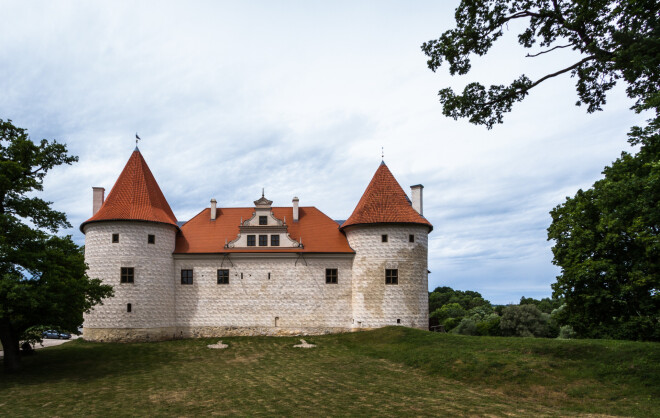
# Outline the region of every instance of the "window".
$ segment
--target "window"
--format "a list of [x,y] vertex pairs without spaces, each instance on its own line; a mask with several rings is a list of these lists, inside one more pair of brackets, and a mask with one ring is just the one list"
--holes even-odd
[[267,225],[267,216],[259,216],[259,225]]
[[266,235],[259,235],[259,246],[267,246],[268,244],[268,236]]
[[191,269],[182,269],[181,272],[181,284],[190,285],[194,284],[193,283],[193,270]]
[[217,284],[229,284],[229,270],[227,269],[218,269],[217,272]]
[[129,303],[127,305],[127,311],[128,313],[132,312],[132,305],[133,304]]
[[119,234],[115,233],[116,234],[112,234],[112,243],[118,243],[119,241]]
[[255,246],[256,244],[256,240],[255,235],[248,235],[247,238],[247,246]]
[[155,244],[155,235],[151,234],[149,234],[148,237],[148,244]]
[[326,284],[337,284],[338,274],[338,269],[334,268],[327,268],[326,271]]
[[387,234],[383,234],[381,237],[382,242],[384,243],[388,242],[388,236]]
[[280,236],[278,235],[271,235],[271,246],[279,246],[280,244]]
[[412,234],[410,234],[409,237],[409,241],[410,243],[414,243],[415,241],[415,236]]
[[120,283],[134,283],[134,268],[132,267],[123,267],[122,266],[121,271]]
[[389,285],[394,285],[398,284],[398,269],[386,269],[385,274],[386,281],[385,283]]
[[400,324],[401,323],[401,319],[399,317],[397,320],[397,324]]

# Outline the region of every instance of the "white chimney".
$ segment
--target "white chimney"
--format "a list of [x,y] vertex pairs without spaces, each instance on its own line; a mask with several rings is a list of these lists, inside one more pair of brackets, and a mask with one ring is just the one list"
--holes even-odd
[[93,187],[93,212],[92,216],[96,214],[99,210],[103,204],[104,200],[104,195],[105,189],[102,187]]
[[217,215],[217,203],[216,199],[212,198],[210,202],[211,204],[210,214],[210,218],[211,220],[215,220]]
[[412,207],[421,215],[423,216],[423,185],[419,184],[411,186]]
[[299,218],[299,201],[298,197],[294,197],[292,200],[293,210],[293,220],[294,222],[298,222]]

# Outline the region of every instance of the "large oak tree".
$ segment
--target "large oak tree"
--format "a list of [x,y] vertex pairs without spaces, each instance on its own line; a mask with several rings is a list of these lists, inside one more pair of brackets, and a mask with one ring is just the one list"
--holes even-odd
[[4,352],[4,369],[9,372],[16,371],[20,364],[19,341],[31,327],[42,325],[73,332],[83,323],[82,313],[112,293],[111,287],[87,276],[82,249],[73,242],[70,236],[62,237],[54,235],[60,228],[70,227],[65,214],[52,209],[51,204],[34,195],[43,189],[43,179],[47,172],[58,165],[74,163],[78,158],[67,154],[66,146],[55,141],[43,140],[39,143],[31,142],[26,131],[0,119],[0,338]]
[[603,109],[608,91],[620,81],[625,84],[627,94],[634,102],[632,109],[636,112],[650,111],[652,118],[645,127],[633,127],[629,135],[631,144],[641,146],[636,154],[625,153],[603,172],[605,177],[588,190],[579,192],[551,211],[553,222],[548,229],[548,239],[555,241],[553,262],[562,269],[553,288],[555,297],[564,297],[566,305],[560,320],[574,327],[579,336],[660,340],[660,117],[660,3],[656,0],[462,0],[455,13],[457,27],[424,44],[422,48],[429,58],[427,64],[434,72],[446,63],[452,75],[466,75],[471,68],[470,59],[475,55],[485,55],[502,35],[509,21],[525,21],[527,26],[518,34],[519,45],[532,51],[526,55],[531,59],[542,54],[555,54],[564,48],[578,52],[578,58],[571,65],[553,70],[534,81],[522,73],[508,85],[492,85],[488,88],[477,82],[469,83],[460,95],[446,87],[439,92],[444,114],[454,118],[468,118],[470,122],[490,128],[503,121],[503,115],[511,110],[514,103],[522,101],[534,87],[563,74],[569,74],[576,79],[577,105],[586,105],[589,113]]

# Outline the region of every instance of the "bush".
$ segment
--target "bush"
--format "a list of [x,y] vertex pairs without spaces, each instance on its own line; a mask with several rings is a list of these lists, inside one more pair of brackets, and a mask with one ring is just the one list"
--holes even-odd
[[500,321],[500,328],[504,336],[536,337],[546,337],[550,336],[550,332],[549,325],[550,315],[542,313],[534,304],[526,304],[524,305],[512,305],[504,308],[502,317]]
[[434,311],[431,315],[432,318],[437,318],[441,322],[449,318],[461,318],[466,315],[466,311],[460,304],[456,303],[449,303]]
[[463,318],[447,318],[449,319],[445,319],[442,323],[445,328],[445,329],[448,333],[450,331],[458,325],[462,319]]
[[475,321],[469,318],[463,318],[460,322],[452,332],[453,333],[464,335],[479,335],[478,332]]
[[483,320],[476,323],[478,335],[487,336],[501,336],[500,323],[501,317],[494,313],[487,317]]
[[559,334],[558,338],[563,339],[571,339],[576,337],[576,334],[571,325],[565,325],[560,327]]

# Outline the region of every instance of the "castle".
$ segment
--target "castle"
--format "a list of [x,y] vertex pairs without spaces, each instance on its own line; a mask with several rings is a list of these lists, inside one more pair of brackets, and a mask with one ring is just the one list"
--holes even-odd
[[94,341],[142,341],[189,337],[241,335],[310,335],[399,325],[424,329],[428,328],[428,233],[434,228],[422,215],[422,185],[412,186],[411,201],[385,164],[381,163],[349,219],[342,223],[331,219],[315,207],[301,206],[295,196],[291,206],[276,207],[262,194],[252,207],[220,208],[215,201],[187,222],[178,222],[140,151],[136,148],[106,199],[103,188],[93,187],[93,216],[79,227],[85,235],[85,260],[89,267],[88,275],[114,287],[114,295],[85,315],[83,338]]

